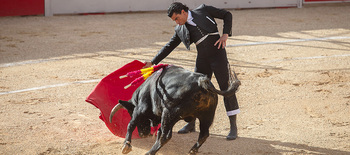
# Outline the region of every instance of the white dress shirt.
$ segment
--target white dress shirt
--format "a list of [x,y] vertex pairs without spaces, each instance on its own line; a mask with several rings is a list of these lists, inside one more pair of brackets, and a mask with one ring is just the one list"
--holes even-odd
[[187,23],[193,26],[196,26],[196,24],[192,21],[193,19],[191,12],[192,11],[188,11],[188,14]]

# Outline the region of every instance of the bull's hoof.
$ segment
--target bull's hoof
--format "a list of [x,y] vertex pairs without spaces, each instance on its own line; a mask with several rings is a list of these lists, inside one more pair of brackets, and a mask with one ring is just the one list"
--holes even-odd
[[187,154],[190,155],[196,155],[198,151],[194,150],[189,150],[191,151]]
[[128,154],[131,150],[132,152],[132,146],[129,144],[124,144],[122,148],[122,153],[124,154]]

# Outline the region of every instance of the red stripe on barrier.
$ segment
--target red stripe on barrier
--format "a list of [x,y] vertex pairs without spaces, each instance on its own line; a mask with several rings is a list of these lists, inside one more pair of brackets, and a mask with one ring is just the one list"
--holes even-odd
[[44,0],[0,0],[0,16],[12,16],[31,15],[43,15],[45,12],[45,4]]

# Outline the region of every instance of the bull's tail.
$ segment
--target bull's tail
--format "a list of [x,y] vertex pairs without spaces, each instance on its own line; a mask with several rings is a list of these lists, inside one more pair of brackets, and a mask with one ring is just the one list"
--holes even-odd
[[200,79],[200,85],[204,88],[210,91],[226,97],[228,97],[234,95],[238,89],[238,88],[241,83],[239,80],[235,80],[234,82],[231,82],[228,89],[224,91],[219,90],[215,88],[215,87],[210,80],[211,79],[209,79],[205,77],[202,78],[204,79]]
[[200,85],[204,88],[208,90],[223,96],[228,97],[234,95],[238,89],[239,85],[241,85],[241,83],[238,79],[236,74],[233,71],[233,76],[231,72],[230,75],[230,77],[229,86],[227,90],[223,91],[216,89],[214,85],[212,83],[209,78],[205,77],[200,78],[199,81],[199,85]]

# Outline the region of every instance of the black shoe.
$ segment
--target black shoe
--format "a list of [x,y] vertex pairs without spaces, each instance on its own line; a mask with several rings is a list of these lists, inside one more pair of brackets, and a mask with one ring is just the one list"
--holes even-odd
[[237,130],[236,119],[236,115],[232,115],[234,116],[229,116],[230,124],[230,131],[226,138],[228,140],[235,140],[237,137]]
[[181,129],[177,132],[180,134],[184,134],[192,132],[195,132],[195,120],[192,121],[187,124]]

